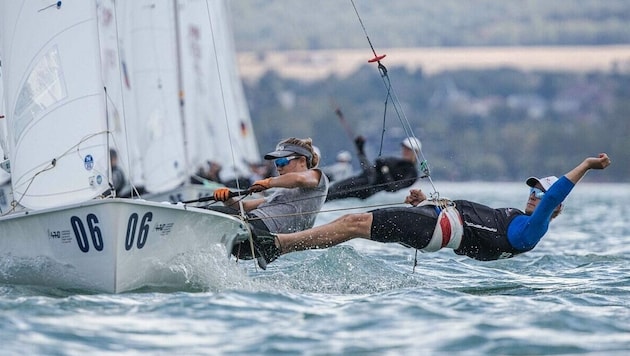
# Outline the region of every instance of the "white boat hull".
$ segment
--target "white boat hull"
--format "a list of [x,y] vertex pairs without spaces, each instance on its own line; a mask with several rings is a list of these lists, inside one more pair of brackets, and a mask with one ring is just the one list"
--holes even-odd
[[166,265],[184,255],[208,251],[216,251],[219,245],[226,261],[235,241],[241,241],[249,237],[249,226],[235,217],[211,211],[178,205],[127,199],[104,199],[57,209],[50,209],[33,212],[22,212],[0,218],[0,283],[39,285],[111,293],[118,293],[135,290],[144,287],[161,287],[166,282],[164,272]]

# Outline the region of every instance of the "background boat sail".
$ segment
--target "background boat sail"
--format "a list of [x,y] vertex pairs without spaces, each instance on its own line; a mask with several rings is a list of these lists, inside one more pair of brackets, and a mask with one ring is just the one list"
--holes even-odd
[[211,195],[217,184],[201,185],[189,183],[200,167],[206,167],[211,162],[222,166],[221,178],[224,183],[252,175],[248,164],[257,162],[260,157],[238,71],[232,31],[229,25],[229,15],[226,2],[222,0],[206,1],[193,0],[183,1],[160,1],[143,0],[119,3],[119,13],[124,14],[122,47],[126,73],[125,97],[132,102],[136,138],[147,199],[173,202],[191,200]]
[[[6,212],[10,207],[10,203],[13,199],[10,184],[10,176],[8,172],[3,169],[0,169],[0,214]],[[0,138],[0,162],[3,162],[7,158],[5,154],[6,150],[5,148],[6,138],[4,135],[6,132],[5,121],[5,112],[4,93],[2,75],[2,59],[0,55],[0,132],[4,136]]]
[[[178,205],[108,197],[111,184],[109,160],[109,150],[115,140],[109,126],[112,122],[108,116],[112,107],[123,108],[122,103],[112,103],[116,96],[108,98],[99,32],[99,26],[106,22],[95,1],[58,2],[51,7],[35,1],[6,1],[1,3],[3,75],[7,135],[6,144],[11,164],[11,183],[15,201],[26,210],[0,216],[0,283],[33,284],[76,289],[117,293],[149,286],[176,287],[186,283],[186,278],[172,272],[171,263],[187,254],[208,252],[224,259],[236,239],[245,239],[249,234],[248,227],[236,218],[215,212]],[[99,2],[102,10],[114,2]],[[119,119],[124,123],[124,110],[118,110]]]

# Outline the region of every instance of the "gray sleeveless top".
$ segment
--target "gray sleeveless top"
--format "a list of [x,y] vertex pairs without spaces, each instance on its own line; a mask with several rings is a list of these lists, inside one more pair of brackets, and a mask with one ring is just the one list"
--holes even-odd
[[324,203],[327,195],[329,182],[325,174],[318,169],[321,175],[318,186],[313,188],[274,188],[273,192],[270,196],[265,197],[265,201],[249,213],[261,219],[268,228],[270,232],[279,233],[286,233],[305,230],[313,227],[317,215]]

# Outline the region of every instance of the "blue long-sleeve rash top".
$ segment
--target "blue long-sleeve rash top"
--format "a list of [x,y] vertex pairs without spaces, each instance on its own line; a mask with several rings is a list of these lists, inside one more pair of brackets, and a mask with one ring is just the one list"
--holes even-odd
[[547,231],[554,209],[564,201],[575,185],[566,177],[562,175],[547,191],[531,215],[520,215],[514,218],[509,224],[507,234],[508,240],[515,249],[523,251],[528,251],[535,247]]

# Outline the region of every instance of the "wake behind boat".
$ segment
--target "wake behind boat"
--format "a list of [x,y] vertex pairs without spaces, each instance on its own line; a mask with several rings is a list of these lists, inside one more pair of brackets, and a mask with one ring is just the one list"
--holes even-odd
[[[6,133],[0,136],[9,159],[2,166],[10,169],[13,198],[10,211],[4,211],[0,221],[0,283],[30,284],[113,293],[125,292],[147,286],[159,287],[164,277],[160,270],[182,256],[220,246],[223,258],[236,242],[246,239],[250,234],[248,226],[237,218],[220,213],[179,205],[115,198],[109,155],[110,148],[115,148],[122,157],[130,157],[126,143],[127,127],[119,88],[122,78],[119,57],[115,47],[103,52],[101,40],[117,36],[115,27],[107,27],[115,13],[111,8],[113,2],[101,1],[57,2],[50,6],[31,1],[9,1],[1,3],[3,43],[3,83],[5,106]],[[40,267],[27,274],[21,273],[26,265]]]

